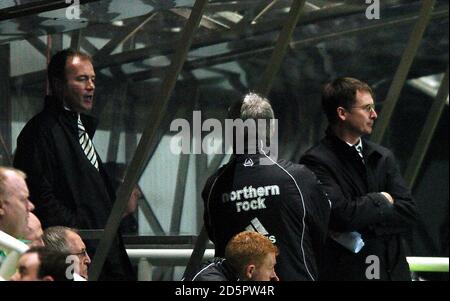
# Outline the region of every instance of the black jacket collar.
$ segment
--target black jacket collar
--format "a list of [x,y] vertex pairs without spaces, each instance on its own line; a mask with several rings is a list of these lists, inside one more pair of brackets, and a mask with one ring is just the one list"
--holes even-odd
[[[353,147],[349,146],[346,142],[337,137],[329,126],[326,130],[326,135],[323,142],[330,146],[338,152],[346,153],[356,151]],[[364,158],[369,158],[373,156],[377,156],[377,157],[382,155],[382,151],[378,145],[372,142],[366,140],[361,137],[362,142],[363,146],[362,150]]]
[[234,269],[229,263],[226,259],[222,258],[220,259],[215,259],[215,263],[220,262],[220,269],[223,274],[228,281],[238,281],[240,280],[237,273]]
[[[49,111],[58,118],[58,120],[67,124],[72,128],[74,132],[77,132],[77,113],[73,111],[66,110],[58,99],[52,96],[46,96],[45,101],[45,105],[44,109]],[[98,120],[92,116],[80,113],[80,117],[85,128],[89,136],[92,138],[95,132],[98,122]]]

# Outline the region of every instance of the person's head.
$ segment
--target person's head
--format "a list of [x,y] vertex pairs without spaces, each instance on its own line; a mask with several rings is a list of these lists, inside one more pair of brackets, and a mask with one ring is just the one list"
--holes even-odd
[[325,85],[322,92],[322,106],[331,127],[334,128],[339,127],[351,135],[360,137],[371,133],[374,121],[377,117],[375,110],[373,92],[369,85],[357,79],[348,77],[338,78],[332,82]]
[[29,241],[29,246],[32,247],[44,246],[44,243],[42,238],[43,236],[43,230],[41,224],[41,223],[37,217],[31,212],[29,212],[27,231],[27,233],[24,238]]
[[28,222],[29,214],[34,208],[33,204],[28,200],[29,193],[25,179],[26,177],[24,173],[16,169],[3,167],[0,167],[0,230],[16,238],[22,238],[26,235]]
[[69,265],[66,261],[68,254],[49,250],[43,247],[33,247],[26,251],[19,259],[17,267],[17,271],[11,278],[12,281],[67,281],[72,280],[66,275]]
[[91,57],[85,53],[69,49],[65,49],[55,54],[50,61],[48,68],[48,78],[52,95],[62,102],[62,104],[71,110],[80,113],[87,112],[92,110],[95,87],[95,74]]
[[79,262],[78,268],[75,271],[81,276],[87,279],[88,275],[88,268],[91,260],[86,250],[86,247],[83,241],[75,229],[70,228],[62,226],[56,226],[47,228],[44,232],[43,239],[45,247],[51,250],[57,251],[69,254],[78,256]]
[[225,249],[225,258],[236,271],[242,280],[261,281],[279,280],[275,272],[274,268],[276,264],[276,257],[279,253],[278,248],[265,236],[256,232],[250,231],[244,231],[234,236],[228,243]]
[[[252,92],[245,95],[242,100],[232,105],[229,110],[229,117],[234,120],[239,119],[244,122],[243,129],[237,129],[238,136],[234,138],[234,149],[239,151],[239,146],[235,145],[241,141],[245,141],[248,145],[250,149],[256,145],[258,149],[261,145],[261,139],[266,139],[263,142],[265,148],[270,141],[270,148],[277,146],[275,141],[273,146],[271,139],[276,130],[275,123],[275,116],[271,105],[268,99],[255,93]],[[255,127],[250,131],[250,121]]]

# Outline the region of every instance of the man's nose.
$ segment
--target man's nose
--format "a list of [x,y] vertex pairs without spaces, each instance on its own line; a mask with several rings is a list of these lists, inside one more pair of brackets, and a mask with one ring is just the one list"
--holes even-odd
[[34,204],[28,200],[28,205],[27,208],[29,212],[30,210],[30,212],[34,210],[35,208]]
[[371,112],[371,118],[373,119],[377,119],[377,114],[374,108]]
[[271,281],[279,281],[279,279],[275,271],[274,271],[271,277]]
[[87,85],[87,89],[90,90],[94,90],[95,88],[95,84],[93,80],[91,79],[89,79]]

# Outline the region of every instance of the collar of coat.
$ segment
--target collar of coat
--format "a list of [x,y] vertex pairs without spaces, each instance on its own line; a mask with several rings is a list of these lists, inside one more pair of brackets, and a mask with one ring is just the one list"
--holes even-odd
[[[73,111],[66,110],[58,99],[52,96],[46,96],[45,101],[45,110],[49,110],[53,114],[62,122],[67,123],[73,129],[74,133],[78,133],[77,120],[77,113]],[[95,117],[81,113],[80,112],[80,117],[88,135],[92,138],[95,132],[98,122],[98,121]]]
[[[324,139],[324,143],[328,144],[338,152],[348,152],[354,149],[352,146],[350,146],[344,141],[337,137],[333,131],[329,128],[326,129],[326,135]],[[366,140],[361,137],[362,144],[363,146],[362,150],[364,158],[381,157],[385,152],[382,147],[370,141]]]
[[225,258],[219,258],[217,257],[213,259],[213,261],[217,266],[221,267],[220,269],[228,281],[240,281],[238,274],[238,273],[232,266]]

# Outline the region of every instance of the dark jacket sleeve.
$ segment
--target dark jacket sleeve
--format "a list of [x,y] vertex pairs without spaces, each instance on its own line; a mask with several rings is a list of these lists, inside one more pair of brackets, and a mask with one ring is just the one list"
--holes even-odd
[[323,190],[326,192],[332,204],[332,212],[330,218],[330,229],[337,231],[362,231],[368,228],[368,226],[378,223],[385,222],[392,213],[393,208],[382,194],[378,193],[369,193],[365,195],[356,197],[352,196],[346,196],[340,186],[337,178],[327,165],[322,162],[319,158],[308,154],[302,157],[300,163],[304,164],[316,174],[317,178],[321,181]]
[[19,137],[14,162],[14,166],[27,174],[27,182],[30,192],[30,200],[35,204],[35,212],[45,227],[55,225],[65,225],[71,227],[75,227],[83,223],[77,222],[77,214],[74,210],[65,206],[63,202],[57,199],[54,193],[55,180],[58,176],[55,172],[56,168],[56,159],[52,151],[54,141],[51,141],[50,137],[41,131],[35,131],[31,132],[23,133]]
[[210,220],[209,204],[208,201],[214,181],[216,177],[214,176],[213,176],[209,178],[208,179],[202,192],[202,197],[204,204],[204,212],[203,216],[204,224],[206,230],[209,238],[212,242],[215,242],[214,232],[212,223]]
[[320,180],[315,175],[312,171],[305,167],[304,168],[306,175],[299,180],[299,183],[303,183],[307,185],[308,191],[308,196],[310,200],[309,205],[311,214],[309,214],[311,235],[314,239],[314,244],[317,252],[318,252],[325,242],[328,234],[328,230],[331,207],[331,203]]
[[414,225],[418,218],[418,212],[410,191],[401,174],[393,154],[389,151],[387,154],[385,164],[387,172],[385,191],[389,193],[394,199],[393,209],[389,215],[385,222],[381,223],[375,230],[377,234],[394,233],[398,233],[410,230],[411,226]]

